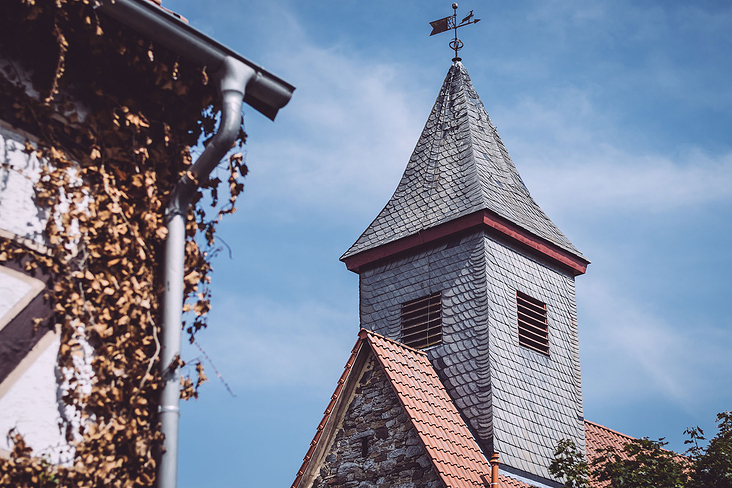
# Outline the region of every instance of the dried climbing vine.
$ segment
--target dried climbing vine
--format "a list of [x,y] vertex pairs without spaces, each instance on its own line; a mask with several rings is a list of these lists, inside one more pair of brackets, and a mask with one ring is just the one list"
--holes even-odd
[[[165,237],[164,208],[175,183],[191,164],[190,148],[214,134],[218,110],[214,86],[209,84],[205,68],[190,63],[93,10],[93,0],[9,0],[4,3],[0,29],[0,119],[37,137],[26,144],[26,150],[45,164],[36,189],[36,204],[50,211],[46,232],[50,253],[37,252],[9,240],[0,240],[0,262],[18,261],[30,272],[41,267],[53,276],[47,299],[53,302],[53,316],[35,326],[60,328],[59,367],[70,384],[62,399],[80,421],[66,423],[67,437],[75,449],[72,464],[57,466],[35,455],[19,434],[13,434],[14,448],[10,460],[0,460],[0,486],[69,487],[115,487],[152,486],[155,476],[155,451],[163,441],[158,429],[155,406],[161,385],[158,364],[162,282],[162,247]],[[232,212],[247,169],[237,153],[222,165],[228,202],[219,209],[219,177],[214,177],[196,197],[187,224],[185,287],[187,299],[184,309],[193,317],[187,329],[191,337],[204,326],[209,304],[210,265],[206,248],[213,245],[216,225],[224,214]],[[185,379],[181,397],[194,397],[205,375],[199,366],[197,379]],[[84,380],[84,367],[91,368],[90,380]],[[246,136],[241,130],[236,143],[243,144]]]

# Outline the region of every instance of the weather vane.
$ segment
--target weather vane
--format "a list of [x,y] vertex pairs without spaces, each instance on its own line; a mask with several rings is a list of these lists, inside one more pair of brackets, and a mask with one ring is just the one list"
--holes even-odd
[[432,29],[430,36],[444,32],[453,29],[454,33],[454,39],[450,41],[449,46],[455,51],[455,56],[452,61],[462,61],[458,56],[458,51],[462,48],[464,44],[457,36],[457,29],[468,25],[478,23],[481,19],[474,18],[473,9],[458,25],[457,20],[457,12],[458,4],[453,2],[452,7],[454,11],[453,15],[434,21],[430,22]]

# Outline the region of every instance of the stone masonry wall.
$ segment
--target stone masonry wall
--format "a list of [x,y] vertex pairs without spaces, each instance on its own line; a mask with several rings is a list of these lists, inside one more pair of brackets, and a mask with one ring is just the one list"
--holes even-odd
[[371,355],[367,362],[343,420],[312,484],[313,488],[329,487],[368,488],[382,487],[397,488],[444,488],[443,484],[435,470],[415,430],[403,409],[377,360]]
[[401,318],[401,303],[437,292],[442,291],[442,343],[425,350],[449,394],[475,434],[485,453],[492,451],[491,382],[489,373],[488,334],[488,306],[483,235],[480,231],[446,243],[440,244],[414,255],[404,257],[360,273],[360,304],[361,326],[395,340],[400,340]]

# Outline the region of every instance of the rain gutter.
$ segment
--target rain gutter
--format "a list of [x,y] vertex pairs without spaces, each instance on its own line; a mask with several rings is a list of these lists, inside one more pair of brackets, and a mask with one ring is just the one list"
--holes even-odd
[[165,436],[164,451],[159,454],[157,470],[157,488],[177,488],[180,387],[178,365],[182,331],[182,307],[184,296],[185,225],[190,202],[199,184],[206,181],[210,173],[231,148],[240,130],[242,104],[246,103],[273,121],[279,109],[286,105],[291,97],[294,87],[226,47],[191,27],[170,13],[145,0],[99,0],[98,7],[100,11],[133,29],[145,37],[161,44],[192,62],[206,67],[208,72],[218,84],[222,107],[219,129],[187,174],[182,177],[173,192],[167,207],[165,216],[168,233],[165,244],[163,314],[160,365],[164,383],[159,408],[161,431]]

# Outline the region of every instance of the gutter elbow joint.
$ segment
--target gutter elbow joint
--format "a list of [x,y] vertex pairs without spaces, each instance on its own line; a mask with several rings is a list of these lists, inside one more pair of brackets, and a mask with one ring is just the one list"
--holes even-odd
[[241,100],[243,100],[247,86],[251,80],[256,78],[261,75],[257,73],[249,66],[231,56],[226,56],[223,64],[219,71],[215,74],[219,81],[221,94],[225,97],[227,93],[235,93],[239,94]]

